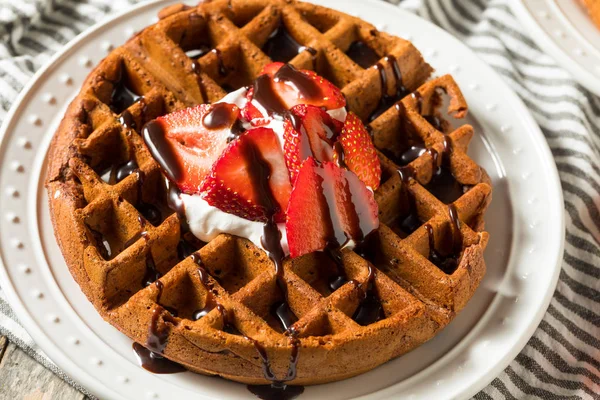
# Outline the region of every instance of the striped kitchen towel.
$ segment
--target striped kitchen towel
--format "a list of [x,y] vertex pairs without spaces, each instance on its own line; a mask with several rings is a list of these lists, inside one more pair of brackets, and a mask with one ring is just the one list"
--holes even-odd
[[[564,194],[567,227],[564,260],[557,289],[545,317],[525,348],[509,366],[481,392],[476,395],[475,399],[530,398],[553,399],[600,399],[600,100],[582,87],[550,57],[539,49],[508,8],[508,0],[390,0],[451,32],[470,47],[499,73],[526,104],[542,129],[557,162]],[[4,119],[10,106],[33,73],[67,42],[88,26],[138,1],[84,0],[29,0],[24,1],[0,0],[0,121]],[[19,324],[17,315],[12,312],[0,289],[0,333],[21,347],[30,355],[66,380],[73,384],[37,347]]]

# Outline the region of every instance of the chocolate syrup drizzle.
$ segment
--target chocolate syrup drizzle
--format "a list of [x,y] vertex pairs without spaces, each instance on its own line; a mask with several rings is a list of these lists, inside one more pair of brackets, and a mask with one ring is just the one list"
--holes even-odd
[[366,69],[370,67],[376,63],[380,59],[377,53],[363,41],[359,40],[351,43],[349,48],[346,53],[353,61],[361,67]]
[[396,85],[396,91],[391,95],[388,94],[388,79],[386,71],[383,64],[379,62],[373,67],[379,71],[380,83],[382,96],[378,105],[369,118],[369,122],[371,122],[382,114],[390,107],[408,94],[408,91],[404,85],[400,68],[396,58],[391,54],[384,57],[384,60],[391,65]]
[[108,179],[105,179],[105,182],[112,185],[116,184],[120,182],[139,168],[135,160],[131,160],[123,164],[114,165],[100,174],[103,177],[108,175]]
[[318,51],[315,49],[311,47],[307,46],[301,46],[298,50],[299,54],[305,51],[309,52],[311,56],[312,66],[312,70],[316,72],[317,62],[317,57]]
[[[135,129],[136,129],[136,125],[135,120],[133,116],[129,110],[124,110],[121,114],[118,119],[119,123],[126,128]],[[142,102],[143,101],[143,97],[138,100],[138,102]]]
[[282,22],[280,22],[279,26],[272,32],[262,49],[265,54],[274,61],[286,63],[292,59],[306,48],[296,41],[290,34]]
[[[322,120],[325,133],[325,138],[318,135],[309,136],[302,122],[302,119],[297,117],[294,113],[290,112],[288,116],[294,127],[295,131],[299,133],[301,137],[300,142],[300,152],[299,156],[302,161],[312,156],[315,160],[323,162],[332,160],[335,153],[338,156],[336,162],[338,166],[345,166],[345,156],[343,147],[340,143],[336,141],[337,137],[336,129],[332,121]],[[318,140],[321,143],[313,143]]]
[[280,320],[286,331],[297,319],[287,302],[287,286],[284,277],[283,259],[285,258],[285,254],[281,246],[281,234],[274,219],[279,207],[272,193],[269,183],[271,171],[270,165],[262,156],[260,152],[252,142],[246,141],[241,149],[244,158],[249,168],[250,184],[257,189],[258,197],[258,205],[266,210],[267,220],[264,226],[263,233],[261,240],[262,245],[275,265],[275,269],[277,284],[282,293],[284,301],[274,307],[277,316]]
[[[208,98],[205,87],[202,82],[201,74],[202,70],[201,66],[198,60],[202,57],[209,53],[214,53],[217,58],[218,63],[217,68],[218,72],[221,77],[225,77],[229,72],[228,68],[225,66],[221,51],[215,48],[211,49],[210,45],[202,44],[196,49],[187,50],[186,54],[192,61],[192,71],[197,77],[198,87],[205,102],[208,102]],[[229,86],[223,83],[221,85],[228,93],[234,90],[228,90]]]
[[286,64],[277,71],[274,77],[274,82],[284,81],[282,82],[287,82],[293,86],[298,90],[299,96],[301,98],[309,100],[317,100],[322,94],[319,84],[307,75],[299,71],[290,64]]
[[[448,137],[444,137],[444,149],[441,167],[433,170],[435,171],[431,180],[425,187],[429,191],[437,198],[446,204],[452,203],[462,196],[468,188],[468,187],[459,183],[451,172],[450,165],[450,154],[453,150],[452,143]],[[437,153],[434,149],[430,149],[427,151],[435,151],[436,158],[432,157],[437,166]]]
[[415,201],[414,197],[408,188],[409,181],[415,178],[415,171],[413,167],[409,165],[405,165],[397,169],[397,171],[407,197],[409,208],[409,213],[404,217],[400,223],[400,230],[408,235],[414,232],[419,227],[421,222],[417,212]]
[[[376,275],[376,271],[372,264],[368,262],[368,276],[365,283],[358,284],[358,288],[363,292],[363,299],[357,308],[352,318],[360,325],[365,326],[376,322],[385,318],[385,313],[381,303],[376,293],[374,282]],[[366,288],[364,287],[366,283]]]
[[405,166],[412,162],[423,154],[429,150],[422,144],[414,144],[404,151],[397,160],[398,161],[398,165]]
[[[264,378],[272,382],[272,385],[248,385],[248,389],[253,393],[263,399],[292,399],[301,394],[305,389],[301,386],[287,386],[285,382],[295,379],[299,352],[299,342],[296,331],[291,327],[285,331],[292,346],[288,371],[284,379],[280,380],[276,377],[271,368],[271,363],[265,348],[256,340],[246,335],[243,335],[245,339],[251,342],[257,351],[261,360],[263,373]],[[209,274],[205,267],[199,254],[194,252],[191,259],[198,265],[198,273],[200,280],[206,291],[207,295],[205,306],[201,309],[194,312],[193,319],[198,320],[206,315],[211,311],[216,308],[219,312],[223,321],[223,331],[230,334],[242,335],[233,324],[230,316],[226,308],[219,303],[208,280]]]
[[305,74],[299,71],[293,66],[287,63],[278,70],[273,79],[266,75],[261,75],[254,81],[253,88],[254,93],[253,98],[262,106],[269,116],[281,119],[287,116],[293,118],[293,114],[290,113],[273,86],[273,81],[278,82],[285,82],[296,88],[300,97],[307,100],[315,100],[322,94],[319,85],[315,81]]
[[[348,235],[345,231],[339,216],[337,212],[334,212],[336,206],[335,185],[326,184],[325,170],[317,168],[315,171],[318,178],[322,189],[319,194],[320,202],[324,211],[322,217],[324,224],[326,247],[340,248],[353,238]],[[358,229],[358,233],[359,237],[355,238],[359,241],[362,240],[362,230]],[[353,217],[355,221],[359,219],[355,208]],[[347,185],[343,188],[346,192],[350,192]]]
[[184,169],[179,160],[171,143],[166,139],[164,131],[161,124],[155,120],[149,122],[143,127],[142,134],[144,140],[152,156],[159,164],[166,176],[173,182],[179,182],[183,177]]
[[326,247],[325,252],[334,263],[337,269],[337,275],[334,275],[329,281],[329,287],[332,292],[336,291],[338,289],[348,282],[348,279],[343,268],[343,264],[341,252],[339,248],[330,247]]
[[289,337],[292,348],[287,373],[283,380],[279,380],[271,370],[270,361],[267,353],[263,346],[257,341],[249,337],[245,336],[246,339],[251,341],[256,349],[261,359],[263,367],[263,376],[268,380],[272,382],[270,385],[247,385],[248,390],[263,400],[290,400],[295,398],[304,392],[304,386],[290,386],[285,383],[292,380],[296,377],[299,352],[299,340],[297,331],[293,328],[286,331],[286,335]]
[[233,331],[227,328],[231,325],[228,313],[224,306],[218,303],[216,296],[212,292],[213,288],[209,283],[209,274],[204,265],[199,253],[193,253],[191,256],[192,260],[196,263],[198,270],[198,274],[201,283],[204,287],[206,291],[206,299],[204,307],[194,312],[192,319],[196,321],[207,315],[211,311],[216,308],[220,312],[224,326],[223,331]]
[[407,215],[400,221],[399,226],[400,230],[406,234],[407,236],[411,234],[417,230],[421,226],[422,222],[417,213],[415,205],[411,203],[411,210],[408,215]]
[[[166,324],[178,325],[176,318],[177,311],[160,305],[160,299],[162,295],[163,285],[159,280],[153,283],[158,290],[156,304],[152,310],[152,315],[149,327],[148,338],[145,347],[137,343],[133,343],[133,350],[139,361],[142,367],[151,372],[158,374],[170,374],[174,373],[185,372],[186,368],[181,365],[166,358],[162,355],[167,345],[170,328]],[[161,317],[164,321],[162,327],[158,325]]]
[[[293,325],[297,320],[287,301],[287,287],[284,275],[283,260],[285,255],[281,246],[281,234],[274,219],[279,207],[270,189],[269,182],[271,171],[270,166],[252,142],[247,141],[239,148],[248,166],[250,184],[258,191],[258,205],[266,211],[266,219],[261,244],[274,264],[277,284],[282,294],[283,301],[273,305],[272,311],[279,320],[285,333],[290,339],[292,347],[288,372],[284,380],[278,380],[271,371],[270,364],[266,351],[257,341],[247,337],[254,345],[262,360],[265,379],[273,383],[269,386],[249,386],[250,391],[265,399],[278,398],[293,398],[305,390],[299,386],[289,387],[284,383],[295,379],[299,352],[299,341]],[[166,140],[162,127],[157,122],[150,122],[143,128],[143,137],[153,156],[160,165],[170,181],[177,182],[182,173],[182,168],[174,154],[172,147]],[[257,78],[254,84],[254,98],[270,116],[282,119],[290,113],[275,90],[271,79],[264,75]],[[297,89],[300,97],[310,99],[320,96],[321,91],[314,81],[290,65],[284,65],[275,75],[274,80],[285,82]],[[370,269],[367,287],[357,284],[364,293],[364,299],[357,310],[357,320],[365,323],[383,316],[382,308],[375,295],[372,283],[374,272]],[[327,243],[329,248],[338,248],[349,240],[336,216],[330,213],[330,226]],[[216,301],[207,301],[207,307],[194,312],[194,318],[201,318],[214,308],[218,308],[224,320],[224,330],[239,333],[230,322],[228,314],[224,308],[220,308]],[[361,241],[368,228],[365,224],[370,222],[360,220],[356,212],[351,234],[352,240]],[[169,189],[169,206],[176,210],[182,222],[186,220],[183,206],[175,190]],[[203,121],[210,127],[220,127],[227,118],[217,110],[216,114],[210,117],[209,121]],[[333,188],[323,189],[322,200],[330,210],[335,204]],[[344,189],[349,197],[356,189],[352,187],[353,182],[349,181]],[[394,72],[400,89],[402,86],[400,72],[396,65]],[[344,155],[338,150],[338,163],[344,165]],[[183,257],[190,251],[185,246],[180,246]],[[208,275],[200,265],[201,281],[206,282],[202,277]],[[395,65],[395,59],[390,55],[387,60]],[[275,33],[274,38],[285,33]],[[343,267],[339,274],[343,276]],[[344,276],[338,283],[346,279]]]
[[442,122],[437,116],[433,115],[422,115],[423,101],[422,95],[418,91],[414,91],[411,95],[415,100],[417,104],[417,109],[419,114],[421,114],[425,120],[427,120],[436,130],[441,131],[442,129]]
[[119,114],[128,108],[133,104],[143,98],[143,96],[136,93],[127,85],[126,78],[126,73],[122,70],[125,68],[122,64],[118,79],[114,84],[113,89],[111,96],[110,108],[111,108],[113,112]]
[[[156,305],[152,312],[151,322],[149,328],[149,335],[147,341],[146,346],[143,346],[138,343],[133,343],[133,350],[143,368],[153,373],[160,374],[167,374],[185,372],[186,370],[183,366],[162,356],[167,344],[169,329],[165,323],[177,324],[177,320],[169,313],[164,313],[165,309],[161,305]],[[162,327],[158,326],[161,315],[164,322]]]
[[342,145],[339,141],[335,141],[333,148],[333,151],[336,157],[334,158],[337,166],[344,169],[348,169],[348,167],[346,163],[345,162],[345,153]]
[[288,111],[287,107],[278,94],[272,82],[286,82],[295,87],[298,91],[300,97],[310,100],[317,98],[320,94],[320,89],[317,83],[291,65],[287,64],[280,68],[275,75],[273,80],[267,75],[260,75],[254,82],[253,88],[254,92],[254,98],[264,109],[269,116],[276,118],[283,119],[286,115],[294,120],[293,114]]
[[[450,158],[453,148],[450,138],[444,135],[444,149],[441,155],[433,148],[426,148],[424,143],[417,143],[412,145],[397,157],[393,159],[397,164],[403,166],[397,170],[405,187],[408,183],[410,178],[414,178],[415,170],[408,164],[420,156],[426,153],[430,156],[433,173],[432,178],[425,188],[444,203],[449,204],[457,200],[468,188],[460,184],[455,178],[451,172],[449,164]],[[409,214],[400,222],[400,229],[408,234],[414,232],[418,227],[420,223],[414,204],[414,200],[407,190],[411,207]],[[422,113],[422,96],[418,91],[411,93],[416,102],[418,112]],[[399,101],[395,106],[399,113],[399,118],[404,119],[406,111],[404,105]],[[437,161],[442,155],[442,162]]]
[[142,281],[142,287],[146,287],[157,281],[163,276],[157,268],[150,250],[146,253],[146,271]]
[[109,242],[103,234],[99,231],[95,230],[88,226],[88,228],[94,238],[95,243],[98,250],[101,256],[106,260],[110,260],[112,257],[112,249]]
[[158,226],[162,221],[162,215],[159,209],[154,205],[143,201],[143,191],[142,191],[146,175],[141,169],[137,168],[133,170],[132,169],[131,173],[135,173],[138,178],[138,189],[137,208],[146,220],[154,226]]
[[264,108],[268,115],[273,116],[281,116],[287,113],[287,108],[279,96],[275,91],[271,79],[268,75],[261,75],[255,80],[253,85],[254,93],[254,98]]
[[[376,276],[376,271],[371,262],[367,261],[368,265],[368,275],[366,281],[361,283],[353,279],[349,281],[346,275],[343,266],[341,251],[339,249],[327,247],[325,251],[331,260],[333,260],[337,267],[337,274],[332,276],[329,282],[329,287],[332,292],[338,289],[346,283],[353,284],[361,294],[361,300],[352,317],[360,325],[365,326],[386,318],[382,304],[377,295],[374,283]],[[377,235],[374,231],[362,241],[360,246],[356,248],[357,253],[366,260],[376,260],[375,259],[374,249],[379,245],[373,242],[377,239]]]
[[252,142],[246,140],[241,147],[241,152],[249,168],[250,184],[257,189],[258,197],[258,205],[265,209],[267,217],[261,242],[268,255],[274,263],[277,283],[284,300],[274,306],[274,310],[291,341],[292,351],[288,373],[284,380],[278,380],[270,369],[270,364],[265,349],[256,341],[247,337],[254,345],[262,359],[265,378],[273,383],[267,387],[248,385],[249,390],[256,394],[276,396],[267,398],[282,398],[287,393],[300,394],[304,389],[300,387],[290,389],[284,382],[295,379],[299,348],[299,342],[296,337],[292,324],[298,320],[287,302],[287,287],[284,276],[283,260],[285,255],[281,245],[281,234],[274,219],[279,207],[270,189],[269,182],[271,171],[270,165],[262,156],[260,152]]
[[450,219],[451,229],[451,238],[449,243],[443,243],[442,247],[446,248],[449,253],[445,256],[440,253],[436,248],[433,228],[429,223],[425,224],[425,228],[427,231],[429,242],[429,254],[428,259],[435,265],[447,274],[452,274],[458,266],[462,250],[463,242],[463,235],[460,229],[460,221],[458,217],[458,213],[454,205],[450,204],[448,207],[448,214]]
[[214,53],[217,59],[218,65],[218,72],[221,77],[223,77],[227,75],[229,71],[225,65],[223,59],[222,54],[220,50],[216,48],[215,48],[210,51]]

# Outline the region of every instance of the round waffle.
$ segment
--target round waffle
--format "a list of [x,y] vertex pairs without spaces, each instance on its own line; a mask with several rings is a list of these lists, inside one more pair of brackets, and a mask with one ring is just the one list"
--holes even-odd
[[[161,11],[159,20],[110,53],[91,73],[65,115],[50,147],[47,186],[55,234],[71,273],[100,314],[134,341],[143,363],[157,372],[173,372],[177,368],[165,361],[172,360],[192,371],[251,384],[282,382],[293,385],[317,384],[347,378],[369,370],[422,344],[446,326],[471,298],[485,272],[483,253],[488,240],[483,217],[492,195],[487,173],[465,154],[474,130],[468,124],[452,130],[440,111],[444,92],[449,99],[448,114],[457,119],[464,118],[468,108],[459,88],[449,75],[429,80],[432,70],[411,42],[386,34],[360,19],[316,5],[288,0],[215,0],[192,8],[178,4]],[[375,194],[382,226],[354,251],[318,252],[284,261],[280,277],[266,253],[245,239],[224,234],[205,244],[188,233],[176,192],[169,189],[159,167],[140,138],[141,126],[154,118],[184,107],[220,100],[227,92],[249,85],[272,60],[287,62],[300,69],[312,69],[342,89],[349,108],[368,124],[382,164],[382,184]],[[280,304],[287,304],[297,320],[278,312]]]

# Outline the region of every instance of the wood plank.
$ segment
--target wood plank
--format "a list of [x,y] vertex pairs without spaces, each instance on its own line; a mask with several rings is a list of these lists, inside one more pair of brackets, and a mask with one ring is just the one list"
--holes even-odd
[[0,337],[0,391],[2,399],[47,400],[54,399],[77,400],[82,400],[86,397],[25,353],[13,344],[7,341],[5,337]]
[[5,338],[7,337],[0,336],[0,363],[2,359],[7,346],[8,346],[8,340]]

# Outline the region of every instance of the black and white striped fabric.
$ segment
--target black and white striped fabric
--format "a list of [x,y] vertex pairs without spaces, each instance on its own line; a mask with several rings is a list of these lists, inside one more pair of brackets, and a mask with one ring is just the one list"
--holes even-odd
[[[496,70],[525,103],[539,124],[551,148],[559,170],[564,193],[567,232],[563,265],[557,289],[544,319],[524,350],[488,387],[476,395],[475,399],[530,398],[553,399],[600,399],[600,100],[582,87],[551,58],[539,49],[508,8],[509,0],[403,0],[399,5],[435,23],[458,37]],[[0,0],[0,121],[4,119],[11,104],[33,73],[67,42],[87,27],[105,17],[131,5],[138,0],[28,0],[22,1]],[[36,346],[18,322],[18,316],[11,311],[0,287],[0,332],[66,380],[72,383]]]

